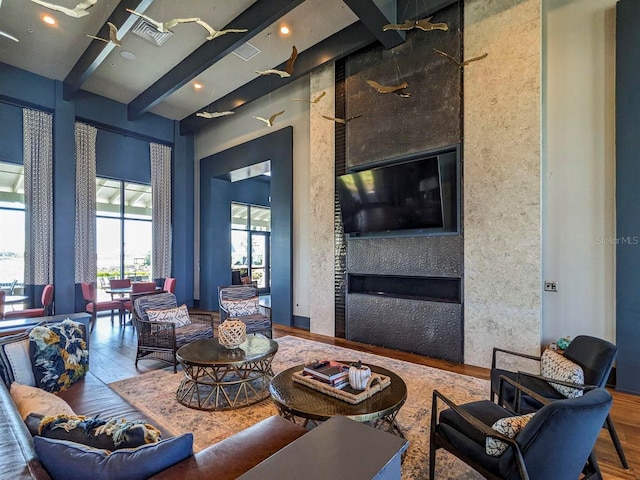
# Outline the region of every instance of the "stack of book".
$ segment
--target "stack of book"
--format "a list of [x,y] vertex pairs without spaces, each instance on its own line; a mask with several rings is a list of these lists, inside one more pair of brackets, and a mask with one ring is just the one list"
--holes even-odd
[[335,361],[329,360],[324,360],[311,363],[304,366],[303,373],[308,376],[314,379],[332,386],[340,390],[349,384],[348,375],[349,365]]

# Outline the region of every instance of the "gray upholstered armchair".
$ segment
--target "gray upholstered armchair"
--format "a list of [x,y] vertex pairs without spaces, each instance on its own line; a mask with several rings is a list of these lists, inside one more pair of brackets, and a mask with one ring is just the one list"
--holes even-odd
[[195,313],[189,310],[188,315],[190,323],[182,326],[164,318],[158,321],[152,321],[149,317],[149,310],[164,311],[178,307],[174,293],[164,292],[150,294],[146,293],[138,296],[132,295],[131,299],[133,304],[133,321],[136,330],[138,343],[135,363],[136,367],[140,359],[154,359],[163,361],[173,365],[175,373],[177,369],[177,362],[175,354],[178,348],[191,342],[200,339],[213,337],[213,314],[199,311]]
[[[515,389],[535,398],[545,405],[516,428],[512,427],[520,417],[489,400],[477,401],[462,405],[457,405],[437,391],[433,391],[430,450],[430,479],[434,479],[437,449],[444,448],[489,479],[578,479],[582,473],[585,478],[602,478],[596,459],[592,452],[603,423],[612,405],[612,397],[605,389],[599,388],[592,390],[577,398],[569,398],[548,403],[540,396],[503,376],[502,381],[508,383]],[[449,408],[438,414],[439,407],[443,403]],[[502,425],[502,431],[491,427]],[[502,442],[496,451],[496,440]]]
[[255,333],[263,334],[272,339],[272,324],[270,316],[260,313],[259,306],[259,293],[257,287],[250,285],[219,286],[219,305],[220,319],[221,323],[230,317],[241,321],[246,324],[248,334]]

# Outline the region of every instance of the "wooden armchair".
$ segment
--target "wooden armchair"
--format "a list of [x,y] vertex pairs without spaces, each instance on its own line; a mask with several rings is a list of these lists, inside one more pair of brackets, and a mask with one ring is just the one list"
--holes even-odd
[[214,319],[212,313],[199,311],[197,313],[189,312],[190,325],[179,326],[169,321],[150,321],[147,311],[152,310],[165,310],[177,307],[176,296],[171,293],[162,291],[157,293],[145,293],[138,295],[132,294],[131,298],[133,305],[133,322],[136,330],[138,342],[135,363],[136,367],[140,359],[150,359],[161,360],[174,366],[174,374],[177,370],[176,350],[182,346],[195,340],[213,337]]

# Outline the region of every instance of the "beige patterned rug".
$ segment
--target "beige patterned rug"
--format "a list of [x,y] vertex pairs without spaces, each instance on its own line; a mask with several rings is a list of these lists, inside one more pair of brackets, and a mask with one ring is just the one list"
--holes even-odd
[[[273,368],[276,373],[312,358],[326,357],[357,361],[379,365],[393,371],[406,381],[409,397],[397,416],[397,421],[410,444],[402,468],[402,480],[428,480],[429,435],[432,392],[435,388],[459,404],[488,397],[489,387],[488,381],[401,361],[288,336],[277,339],[279,350],[273,361]],[[152,372],[136,377],[112,383],[111,387],[155,422],[163,425],[175,433],[193,432],[195,440],[194,449],[198,451],[278,412],[269,399],[250,407],[222,412],[204,412],[184,407],[175,400],[175,394],[182,377],[180,370],[176,375],[171,369]],[[474,479],[482,477],[447,452],[440,450],[438,454],[436,479]]]

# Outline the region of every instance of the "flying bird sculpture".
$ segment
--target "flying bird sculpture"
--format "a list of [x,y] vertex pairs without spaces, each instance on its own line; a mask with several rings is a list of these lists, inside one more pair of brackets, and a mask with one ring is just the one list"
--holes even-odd
[[129,12],[146,20],[156,28],[159,32],[163,33],[167,33],[172,32],[171,29],[179,24],[186,23],[203,23],[200,18],[196,17],[186,18],[178,18],[174,19],[164,22],[160,22],[153,19],[143,14],[129,9],[125,9]]
[[338,118],[322,115],[322,117],[328,120],[333,121],[340,124],[345,124],[355,119],[359,118],[363,116],[364,115],[360,114],[346,119]]
[[52,10],[61,12],[71,17],[80,18],[89,15],[88,9],[94,6],[97,2],[97,0],[85,0],[80,2],[72,9],[61,6],[51,3],[40,0],[31,0],[32,2],[40,5],[44,7]]
[[194,22],[203,27],[208,31],[209,35],[206,39],[210,41],[228,33],[244,33],[248,31],[248,29],[232,29],[216,30],[208,24],[200,19],[199,19]]
[[272,127],[276,118],[280,115],[281,115],[286,111],[282,111],[275,113],[268,118],[268,119],[261,117],[257,116],[253,116],[253,118],[261,121],[267,124],[268,127]]
[[406,31],[411,30],[415,28],[424,31],[440,30],[447,31],[449,26],[445,23],[431,23],[432,16],[427,18],[413,21],[411,20],[406,20],[401,24],[390,24],[384,25],[382,29],[383,31],[392,30]]
[[326,94],[325,90],[316,97],[312,100],[309,100],[301,98],[292,98],[290,99],[296,101],[307,102],[313,104],[317,104]]
[[468,65],[473,62],[484,59],[488,56],[488,53],[475,57],[469,59],[461,62],[456,59],[450,55],[440,50],[433,48],[436,53],[448,59],[457,65],[462,68]]
[[202,111],[204,112],[200,112],[196,113],[196,116],[208,119],[217,118],[234,114],[236,113],[232,111],[209,112]]
[[123,46],[121,42],[117,37],[118,30],[116,26],[110,22],[106,22],[109,27],[109,39],[105,39],[97,36],[87,35],[87,37],[107,43],[112,43],[119,47]]
[[367,80],[367,83],[379,93],[383,94],[394,93],[398,95],[403,98],[407,98],[412,95],[404,90],[409,85],[405,82],[395,86],[386,86],[382,85],[375,81],[371,80]]
[[280,75],[281,78],[289,77],[293,74],[294,68],[294,64],[297,58],[298,54],[297,47],[293,46],[291,55],[286,64],[284,71],[275,69],[270,69],[262,71],[255,71],[260,75],[266,75],[275,74]]

